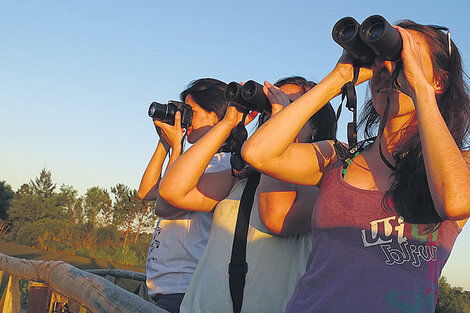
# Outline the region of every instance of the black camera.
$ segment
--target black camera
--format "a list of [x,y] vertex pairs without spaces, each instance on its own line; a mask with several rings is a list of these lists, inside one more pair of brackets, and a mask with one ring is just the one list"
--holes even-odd
[[271,104],[268,99],[264,93],[262,85],[252,80],[248,80],[243,86],[237,82],[233,82],[229,83],[226,89],[225,96],[228,101],[229,101],[241,111],[246,112],[252,111],[263,112],[271,112]]
[[162,122],[166,123],[170,125],[174,125],[175,119],[175,113],[180,110],[181,114],[181,127],[187,129],[191,124],[193,115],[193,111],[190,105],[183,102],[174,101],[170,100],[167,104],[163,104],[156,102],[152,102],[148,110],[148,115],[154,120],[158,120]]
[[387,60],[394,61],[401,60],[402,40],[400,33],[393,27],[381,16],[374,15],[367,18],[361,25],[352,17],[346,17],[339,20],[334,26],[332,32],[333,40],[351,54],[353,58],[365,65],[369,65],[373,63],[376,56],[380,56]]

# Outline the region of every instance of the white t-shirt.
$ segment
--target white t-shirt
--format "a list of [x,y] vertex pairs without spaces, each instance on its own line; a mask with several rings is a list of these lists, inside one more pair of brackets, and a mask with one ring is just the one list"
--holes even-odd
[[[146,282],[148,289],[148,294],[152,296],[159,294],[185,293],[193,274],[206,246],[209,236],[212,222],[213,212],[203,212],[187,211],[173,219],[159,219],[148,252],[146,268]],[[211,160],[205,172],[207,173],[221,171],[230,168],[230,154],[224,153],[217,153]]]
[[[312,243],[312,234],[285,236],[275,235],[264,226],[260,219],[258,209],[258,196],[256,192],[250,219],[250,223],[247,236],[246,259],[248,266],[241,313],[251,313],[256,312],[283,313],[300,277],[305,271],[308,258]],[[235,228],[241,196],[246,184],[246,179],[241,179],[232,189],[228,197],[218,203],[214,210],[213,221],[209,241],[182,302],[180,311],[182,313],[233,312],[229,283],[228,265],[230,261]]]

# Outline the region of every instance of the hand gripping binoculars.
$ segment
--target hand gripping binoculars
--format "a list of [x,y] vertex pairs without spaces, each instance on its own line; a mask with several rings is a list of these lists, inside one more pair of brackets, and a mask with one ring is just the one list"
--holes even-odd
[[229,83],[226,89],[225,96],[228,101],[229,101],[242,112],[247,113],[251,111],[256,111],[260,113],[265,112],[271,112],[271,104],[264,93],[262,85],[252,80],[248,80],[244,85],[234,82]]
[[351,54],[354,59],[358,61],[363,65],[371,65],[374,61],[376,56],[380,56],[387,60],[392,61],[400,60],[403,41],[399,32],[393,27],[380,15],[373,15],[364,20],[361,26],[353,17],[345,17],[339,20],[334,26],[332,30],[332,36],[334,40],[338,44]]
[[175,113],[179,110],[181,113],[181,127],[187,129],[191,124],[193,115],[193,111],[190,105],[183,102],[174,101],[170,100],[167,104],[163,104],[156,102],[152,102],[148,110],[148,115],[154,120],[158,120],[162,122],[166,123],[170,125],[174,125],[175,121]]

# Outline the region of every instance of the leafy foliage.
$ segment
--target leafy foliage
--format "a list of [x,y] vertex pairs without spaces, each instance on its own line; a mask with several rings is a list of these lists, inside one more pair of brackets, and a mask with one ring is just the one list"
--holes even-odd
[[[140,234],[142,228],[148,225],[155,226],[156,218],[152,210],[148,209],[150,204],[139,199],[136,191],[122,184],[118,184],[110,189],[116,200],[112,201],[110,194],[107,190],[97,186],[89,188],[83,197],[79,197],[78,193],[72,186],[64,185],[57,189],[49,170],[43,169],[37,178],[21,186],[16,193],[4,182],[0,182],[0,214],[4,213],[8,217],[6,221],[11,226],[8,234],[2,237],[24,244],[47,250],[50,249],[64,251],[87,257],[95,257],[119,263],[145,266],[146,254],[151,238],[150,234]],[[133,245],[129,244],[128,238],[133,238]]]
[[470,312],[470,301],[469,294],[464,291],[462,287],[452,287],[447,281],[446,277],[442,276],[439,280],[439,295],[438,302],[436,308],[436,313],[465,313]]
[[4,181],[0,181],[0,219],[2,220],[6,220],[7,218],[7,212],[9,208],[11,203],[11,199],[13,198],[14,194],[14,193],[10,185],[9,185]]

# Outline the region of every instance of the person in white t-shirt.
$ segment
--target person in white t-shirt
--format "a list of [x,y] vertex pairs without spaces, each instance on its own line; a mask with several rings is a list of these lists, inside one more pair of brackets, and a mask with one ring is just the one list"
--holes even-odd
[[[148,252],[146,270],[146,281],[149,295],[156,303],[160,307],[172,312],[179,312],[179,307],[200,258],[206,246],[212,223],[212,213],[181,210],[170,205],[158,196],[158,190],[163,164],[166,157],[170,153],[168,168],[181,153],[182,147],[183,132],[180,121],[182,115],[177,111],[174,126],[155,120],[154,123],[160,138],[156,149],[144,173],[138,192],[140,198],[147,200],[156,200],[156,214],[160,217],[157,224]],[[223,118],[228,104],[224,96],[226,84],[218,79],[204,78],[193,81],[180,95],[181,100],[190,105],[193,111],[193,115],[191,123],[187,130],[187,139],[188,143],[194,143],[198,140]],[[229,155],[224,152],[215,153],[205,172],[219,171],[230,168]]]

